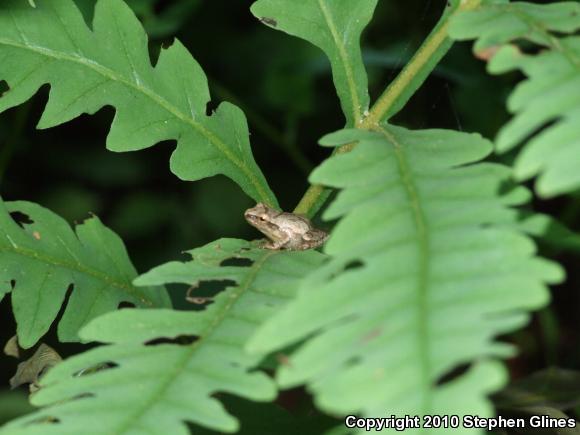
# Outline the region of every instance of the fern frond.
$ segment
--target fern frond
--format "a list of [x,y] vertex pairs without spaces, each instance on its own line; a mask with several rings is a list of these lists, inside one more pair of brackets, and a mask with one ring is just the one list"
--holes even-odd
[[0,80],[6,80],[10,89],[0,99],[0,112],[27,101],[44,83],[51,86],[49,99],[38,128],[46,128],[66,122],[84,113],[92,114],[108,104],[117,110],[107,141],[107,147],[114,151],[132,151],[146,148],[164,140],[177,140],[177,147],[171,158],[171,170],[183,180],[195,180],[223,173],[233,180],[252,198],[272,204],[277,202],[252,156],[246,119],[241,110],[232,104],[222,103],[213,115],[205,116],[206,105],[210,98],[205,74],[183,45],[177,41],[167,49],[163,49],[155,66],[151,66],[146,35],[132,11],[120,0],[98,0],[91,31],[72,0],[38,0],[35,9],[20,0],[3,1],[0,11]]
[[497,149],[502,152],[509,150],[524,141],[525,146],[516,159],[514,173],[521,181],[538,175],[536,190],[540,196],[550,197],[580,188],[580,131],[577,127],[580,123],[580,36],[573,36],[580,28],[580,4],[571,2],[542,5],[520,2],[501,1],[482,2],[480,7],[472,11],[460,13],[452,22],[450,33],[456,40],[477,39],[474,48],[476,55],[488,61],[488,69],[491,73],[498,74],[513,70],[521,70],[527,77],[508,98],[508,109],[516,115],[500,132],[496,140]]
[[[185,283],[196,287],[200,282],[229,280],[235,283],[219,293],[205,310],[196,312],[179,312],[167,310],[121,310],[98,318],[81,331],[83,339],[112,343],[72,358],[51,369],[41,383],[44,387],[33,398],[33,404],[50,407],[5,426],[0,434],[40,434],[44,435],[113,434],[188,434],[185,421],[222,431],[232,432],[238,428],[237,420],[227,413],[214,395],[220,392],[230,393],[255,401],[271,400],[277,395],[273,381],[262,372],[249,372],[260,360],[243,352],[243,347],[256,328],[292,297],[301,277],[320,264],[325,255],[312,251],[283,253],[258,249],[252,243],[231,239],[222,239],[189,252],[194,260],[186,263],[174,262],[156,268],[137,279],[137,284]],[[142,345],[148,341],[163,337],[171,337],[195,335],[196,339],[191,345],[166,344]],[[113,363],[118,367],[79,377],[74,375],[84,368],[96,366],[106,362]],[[225,261],[233,258],[253,261],[249,267],[221,265]],[[49,417],[59,419],[57,424],[50,424]]]
[[[284,388],[306,383],[321,408],[334,414],[362,413],[368,416],[384,415],[385,410],[396,415],[459,414],[489,415],[492,411],[485,396],[505,383],[505,371],[493,358],[512,354],[511,346],[494,342],[493,337],[522,326],[528,319],[527,311],[544,306],[550,297],[544,283],[560,281],[564,275],[560,267],[536,257],[531,239],[508,227],[513,221],[513,207],[528,199],[528,192],[521,187],[499,194],[511,174],[507,167],[488,163],[472,164],[488,154],[492,145],[478,135],[442,130],[412,131],[384,124],[379,131],[344,130],[324,138],[322,144],[336,146],[357,141],[355,150],[331,158],[314,171],[310,181],[342,190],[323,216],[327,219],[340,218],[325,248],[332,260],[305,279],[296,299],[259,329],[246,348],[261,355],[306,339],[278,372],[278,381]],[[438,384],[462,364],[472,364],[468,371]]]
[[306,0],[298,2],[291,0],[258,0],[251,7],[251,12],[265,24],[306,40],[317,46],[325,52],[330,61],[335,85],[348,126],[353,126],[360,122],[369,106],[368,81],[360,50],[360,35],[371,19],[378,0]]
[[[131,283],[137,274],[119,237],[101,223],[97,217],[92,217],[76,227],[76,232],[61,218],[36,204],[27,202],[3,202],[0,198],[0,299],[7,293],[12,292],[12,306],[16,321],[19,344],[25,348],[31,347],[46,333],[58,314],[69,286],[73,289],[58,327],[59,338],[63,341],[77,341],[79,329],[97,316],[116,309],[123,302],[130,302],[139,307],[167,307],[171,305],[166,291],[160,287],[137,288]],[[9,213],[23,213],[27,220],[21,228]]]

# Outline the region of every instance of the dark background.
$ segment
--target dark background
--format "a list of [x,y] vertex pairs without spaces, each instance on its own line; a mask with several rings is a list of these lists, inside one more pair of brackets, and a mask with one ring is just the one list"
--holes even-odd
[[[34,129],[47,99],[47,86],[28,103],[0,115],[0,194],[6,200],[27,200],[41,204],[73,223],[80,222],[92,211],[123,238],[139,272],[180,257],[180,252],[222,237],[256,238],[260,235],[245,223],[242,211],[253,204],[234,183],[222,176],[193,183],[180,181],[169,171],[168,162],[175,143],[165,142],[140,152],[117,154],[105,150],[105,140],[114,111],[107,107],[93,116],[83,116],[60,127],[42,131]],[[261,25],[249,12],[250,1],[218,0],[134,0],[129,2],[142,19],[151,37],[151,52],[154,59],[161,45],[170,43],[176,35],[205,69],[213,96],[208,111],[225,99],[240,106],[248,115],[253,152],[283,208],[291,211],[307,187],[307,172],[326,157],[329,151],[317,146],[317,139],[345,124],[330,77],[329,64],[321,51],[307,43]],[[497,78],[486,76],[483,63],[472,57],[469,44],[457,44],[394,122],[412,128],[442,127],[479,132],[491,139],[508,118],[504,100],[520,77],[517,73]],[[566,284],[554,288],[553,306],[536,315],[529,327],[504,339],[519,344],[521,354],[508,362],[514,379],[551,365],[575,369],[580,367],[577,311],[579,307],[577,256],[540,242],[541,252],[564,264],[569,276]],[[444,8],[445,1],[413,0],[400,1],[380,0],[374,19],[363,38],[364,56],[368,71],[371,101],[376,99],[412,54],[437,21]],[[552,214],[577,231],[580,206],[577,195],[533,204],[534,209]],[[0,304],[0,340],[2,344],[15,333],[9,295]],[[16,360],[0,356],[0,385],[6,386],[16,367]],[[75,345],[61,345],[50,335],[45,339],[65,355],[79,351]],[[94,0],[77,0],[89,16]],[[493,158],[509,163],[512,155]],[[0,399],[0,412],[9,406]],[[9,402],[16,407],[16,395]]]

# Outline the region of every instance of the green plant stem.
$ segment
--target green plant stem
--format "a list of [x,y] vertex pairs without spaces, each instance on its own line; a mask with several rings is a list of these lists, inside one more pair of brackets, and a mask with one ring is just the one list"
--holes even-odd
[[[482,0],[455,0],[448,7],[433,30],[412,58],[378,99],[369,112],[355,127],[361,129],[371,130],[376,128],[380,123],[386,121],[402,108],[428,76],[451,47],[452,43],[448,36],[449,19],[457,12],[474,9],[479,6]],[[293,212],[311,217],[321,208],[330,193],[328,189],[319,185],[310,185]],[[336,148],[332,155],[351,151],[357,145],[352,143]]]

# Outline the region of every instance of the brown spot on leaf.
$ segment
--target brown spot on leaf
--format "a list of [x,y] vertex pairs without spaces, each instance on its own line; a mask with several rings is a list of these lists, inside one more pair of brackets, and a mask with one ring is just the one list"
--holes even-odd
[[213,300],[212,298],[208,297],[189,297],[190,296],[186,297],[186,299],[187,301],[197,305],[202,305]]
[[286,366],[290,366],[292,365],[289,358],[286,354],[282,354],[280,353],[276,355],[276,358],[281,365]]
[[33,231],[32,235],[36,240],[40,240],[41,238],[41,236],[39,232],[37,231]]
[[475,52],[475,56],[479,59],[487,62],[488,61],[495,55],[500,48],[500,46],[492,46],[485,49],[481,50]]
[[381,328],[376,328],[372,330],[363,337],[362,340],[363,343],[367,343],[372,340],[376,338],[381,335]]
[[261,17],[260,20],[262,23],[271,27],[277,27],[278,24],[276,20],[272,18],[266,17]]

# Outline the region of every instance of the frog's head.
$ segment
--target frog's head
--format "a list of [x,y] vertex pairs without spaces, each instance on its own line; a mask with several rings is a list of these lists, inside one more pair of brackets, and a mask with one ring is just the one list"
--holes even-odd
[[273,218],[281,213],[262,203],[258,203],[253,207],[245,211],[244,216],[247,222],[259,230],[265,235],[270,236],[272,232],[277,230],[277,226],[272,222]]
[[244,214],[245,219],[251,224],[255,226],[254,223],[265,222],[270,222],[272,217],[279,213],[263,203],[257,203],[254,207],[247,209]]

